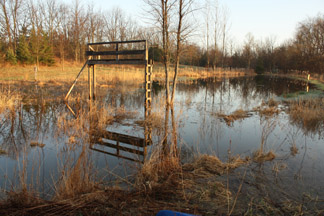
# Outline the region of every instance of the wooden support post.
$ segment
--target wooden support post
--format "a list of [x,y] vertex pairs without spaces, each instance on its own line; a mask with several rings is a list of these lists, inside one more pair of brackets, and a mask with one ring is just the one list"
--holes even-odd
[[117,152],[116,153],[118,157],[120,154],[120,147],[119,149],[120,145],[120,144],[118,140],[116,142],[117,146],[116,150]]
[[92,88],[93,86],[92,93],[92,99],[96,100],[95,99],[96,95],[96,76],[95,69],[95,65],[92,65]]
[[95,65],[88,65],[88,78],[89,94],[89,98],[90,100],[94,100],[95,98],[96,82]]
[[146,64],[150,63],[148,61],[148,50],[147,41],[145,41],[144,49],[145,51],[145,59],[147,63]]
[[92,78],[91,73],[91,65],[88,65],[88,79],[89,93],[89,100],[92,100],[92,85],[91,76]]
[[[118,49],[119,44],[117,42],[116,45],[116,53],[118,52],[119,48]],[[118,63],[119,59],[119,55],[117,54],[116,54],[116,60]]]

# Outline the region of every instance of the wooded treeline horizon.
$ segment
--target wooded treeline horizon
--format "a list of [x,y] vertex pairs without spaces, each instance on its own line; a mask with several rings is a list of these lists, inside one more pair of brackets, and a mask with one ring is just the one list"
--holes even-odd
[[[77,0],[70,4],[63,3],[56,0],[35,1],[31,0],[0,0],[0,50],[0,64],[20,64],[24,65],[35,64],[52,65],[56,63],[63,64],[66,60],[80,63],[85,61],[86,43],[109,41],[140,40],[148,40],[150,47],[149,53],[150,57],[159,62],[163,62],[163,39],[160,33],[161,31],[154,22],[145,27],[139,25],[121,9],[116,7],[106,11],[97,10],[94,5],[83,5]],[[243,44],[235,47],[232,41],[225,40],[225,34],[227,21],[225,19],[226,13],[220,16],[211,12],[210,19],[206,14],[207,6],[202,9],[191,9],[199,14],[203,10],[206,17],[205,23],[199,24],[209,29],[203,35],[204,46],[185,37],[181,44],[180,64],[213,68],[217,67],[228,68],[239,68],[254,69],[257,73],[268,72],[279,72],[286,73],[290,71],[305,71],[313,73],[324,74],[324,15],[319,15],[312,18],[308,18],[298,23],[295,36],[278,46],[274,37],[269,37],[262,41],[256,40],[252,33],[247,34]],[[170,30],[170,62],[174,63],[177,50],[175,30]],[[190,34],[194,33],[199,30],[191,29]],[[171,18],[169,22],[177,22]]]

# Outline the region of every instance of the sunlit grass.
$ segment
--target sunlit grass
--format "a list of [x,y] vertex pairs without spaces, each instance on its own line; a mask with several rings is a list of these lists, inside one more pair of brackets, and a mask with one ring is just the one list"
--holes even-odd
[[7,91],[0,90],[0,113],[1,113],[6,109],[13,110],[17,103],[20,99],[19,95],[18,95],[15,93],[11,93]]
[[213,115],[215,115],[220,118],[224,120],[228,126],[232,126],[235,121],[237,120],[241,120],[250,116],[249,112],[241,109],[238,109],[232,113],[227,115],[223,113],[213,113]]
[[301,99],[294,101],[290,101],[288,102],[289,106],[289,110],[288,111],[290,118],[291,121],[296,124],[300,125],[308,131],[312,131],[314,132],[318,130],[318,129],[322,127],[324,119],[324,99],[322,98],[315,98],[317,99],[313,99],[305,100]]

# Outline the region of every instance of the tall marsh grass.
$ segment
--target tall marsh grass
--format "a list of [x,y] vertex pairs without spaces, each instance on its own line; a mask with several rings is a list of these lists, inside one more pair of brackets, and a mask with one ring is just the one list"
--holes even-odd
[[294,101],[290,101],[288,105],[289,105],[288,114],[289,112],[290,121],[295,124],[299,125],[307,132],[311,132],[322,131],[321,128],[323,127],[324,117],[324,98],[316,98],[312,99],[307,99],[305,100],[301,99]]
[[13,110],[19,101],[20,100],[20,96],[19,95],[15,93],[11,93],[7,91],[1,91],[0,89],[0,113],[7,109],[9,110]]

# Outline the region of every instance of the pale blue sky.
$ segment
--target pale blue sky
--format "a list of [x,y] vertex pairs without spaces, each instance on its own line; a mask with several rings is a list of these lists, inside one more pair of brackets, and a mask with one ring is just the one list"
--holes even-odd
[[[231,25],[230,34],[237,45],[245,41],[245,37],[250,31],[256,40],[264,39],[269,36],[275,37],[278,44],[293,37],[297,24],[309,17],[313,17],[319,14],[324,14],[324,0],[219,0],[219,4],[227,6],[229,13],[229,21]],[[143,0],[80,0],[84,3],[93,1],[95,5],[103,10],[108,10],[114,7],[119,7],[132,16],[141,24],[141,17],[143,14]],[[196,0],[198,3],[203,4],[204,0]],[[204,20],[202,13],[200,13],[197,17],[201,16],[201,20]]]

